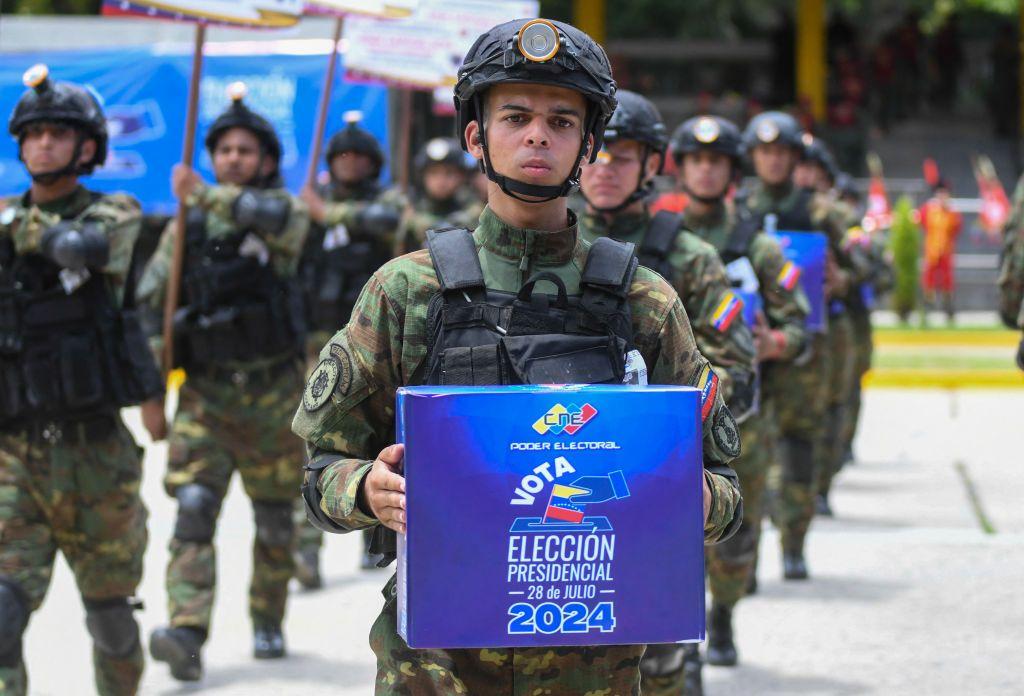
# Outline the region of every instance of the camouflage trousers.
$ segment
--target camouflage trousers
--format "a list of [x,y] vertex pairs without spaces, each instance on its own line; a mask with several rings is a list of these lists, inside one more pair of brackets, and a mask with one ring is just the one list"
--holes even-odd
[[455,694],[504,694],[510,696],[635,696],[639,694],[639,663],[645,646],[613,646],[494,649],[410,649],[397,632],[395,581],[393,576],[383,590],[386,602],[370,631],[370,644],[377,658],[376,695],[381,696],[449,696]]
[[848,406],[854,380],[854,334],[853,325],[848,314],[830,320],[828,336],[828,349],[830,354],[828,384],[829,384],[821,462],[818,470],[817,493],[827,496],[830,491],[833,479],[842,465],[845,448],[845,442],[842,437],[842,430],[846,422]]
[[851,314],[851,318],[853,330],[853,379],[841,434],[845,450],[850,450],[856,433],[860,417],[862,381],[871,367],[873,356],[873,333],[871,321],[871,316],[869,312],[856,312]]
[[[143,558],[147,542],[147,511],[139,495],[142,453],[115,412],[98,421],[109,426],[109,435],[85,438],[80,426],[48,442],[22,434],[0,433],[0,581],[14,587],[25,599],[29,612],[40,608],[48,588],[58,550],[69,563],[90,619],[102,606],[124,604],[136,591],[143,572]],[[103,695],[135,694],[143,669],[143,653],[135,628],[122,624],[115,638],[131,646],[113,655],[94,644],[93,659],[97,692]],[[5,696],[27,694],[27,677],[21,660],[13,665],[0,666],[0,693]],[[54,661],[64,647],[55,646]],[[12,627],[1,626],[0,633]]]
[[760,412],[747,419],[739,427],[743,453],[731,465],[737,473],[743,495],[744,516],[741,526],[733,537],[722,543],[705,548],[709,589],[715,603],[732,607],[745,595],[747,584],[755,568],[761,531],[767,473],[774,449],[775,432],[770,400],[763,400]]
[[772,395],[775,411],[776,437],[775,461],[779,464],[778,489],[773,495],[772,516],[780,534],[783,550],[787,552],[802,552],[804,541],[814,513],[814,501],[817,472],[822,457],[825,416],[828,399],[828,380],[831,359],[827,349],[827,335],[815,334],[810,338],[810,359],[772,366],[765,374],[764,390]]
[[[300,367],[289,364],[270,374],[246,373],[233,381],[212,381],[204,377],[190,378],[181,388],[178,412],[172,428],[166,488],[173,497],[182,486],[198,483],[215,496],[214,520],[234,472],[239,471],[246,494],[253,502],[256,520],[256,533],[253,545],[253,574],[249,592],[250,615],[255,623],[281,624],[285,613],[289,581],[294,573],[293,547],[295,542],[294,505],[302,480],[304,456],[301,443],[290,431],[291,418],[304,383]],[[211,530],[210,541],[171,539],[166,582],[171,626],[209,629],[216,584],[216,562]]]

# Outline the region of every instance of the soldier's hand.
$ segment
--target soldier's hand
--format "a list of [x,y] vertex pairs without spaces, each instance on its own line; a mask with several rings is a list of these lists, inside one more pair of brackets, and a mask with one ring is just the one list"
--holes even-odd
[[839,266],[831,250],[829,250],[825,268],[825,293],[827,298],[835,298],[844,294],[846,290],[846,277],[842,270]]
[[193,192],[198,185],[202,182],[202,178],[190,167],[182,164],[178,164],[173,167],[171,180],[172,190],[176,198],[180,201],[186,200]]
[[405,480],[402,475],[404,455],[404,445],[396,444],[382,450],[364,481],[364,498],[373,515],[385,526],[399,533],[406,533],[406,523]]
[[300,193],[300,198],[308,206],[310,218],[315,222],[322,225],[326,215],[326,207],[323,199],[310,185],[305,185]]
[[1016,363],[1018,367],[1022,370],[1024,370],[1024,339],[1023,337],[1019,346],[1016,358]]
[[706,526],[710,511],[712,500],[712,494],[708,483],[707,476],[702,476],[703,486],[703,513],[704,523]]
[[781,354],[782,347],[775,332],[771,329],[763,313],[759,311],[756,315],[755,324],[752,329],[753,334],[757,361],[762,362],[777,359]]
[[164,402],[162,398],[156,398],[143,403],[140,408],[142,421],[145,428],[154,442],[158,442],[164,440],[167,436],[167,424],[166,420]]

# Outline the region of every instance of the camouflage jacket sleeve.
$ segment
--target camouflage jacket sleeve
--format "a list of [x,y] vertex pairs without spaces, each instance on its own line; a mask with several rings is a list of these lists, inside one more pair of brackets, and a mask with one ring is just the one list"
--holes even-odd
[[382,246],[388,249],[397,249],[399,245],[403,243],[402,233],[406,228],[405,221],[408,214],[408,200],[396,187],[385,190],[373,200],[363,200],[329,201],[325,202],[325,216],[323,222],[324,227],[330,228],[342,225],[353,230],[358,230],[359,214],[369,206],[373,204],[379,204],[387,206],[400,216],[401,221],[396,228],[381,240]]
[[806,318],[810,311],[809,302],[799,283],[791,290],[782,285],[780,281],[786,261],[783,251],[777,240],[766,234],[757,233],[751,241],[750,252],[751,263],[757,276],[766,317],[771,328],[780,332],[784,339],[783,351],[779,359],[783,361],[790,361],[800,354],[807,339]]
[[699,352],[712,363],[721,380],[720,391],[727,402],[732,393],[734,375],[744,381],[753,373],[756,353],[752,333],[742,316],[742,302],[732,290],[723,265],[715,248],[688,231],[677,236],[676,246],[670,259],[673,270],[672,284],[679,296],[688,317]]
[[685,311],[679,299],[668,284],[652,271],[641,267],[637,272],[630,295],[635,330],[634,339],[648,366],[649,383],[693,386],[702,392],[702,432],[705,475],[712,493],[712,506],[705,529],[705,543],[712,544],[730,537],[737,530],[742,517],[742,501],[736,475],[727,464],[741,452],[737,427],[723,400],[717,375],[698,349]]
[[1004,243],[1000,261],[1000,269],[998,279],[999,295],[999,311],[1001,319],[1010,328],[1024,329],[1024,228],[1018,227],[1006,228]]
[[[259,195],[279,198],[287,201],[289,205],[289,216],[284,228],[280,233],[260,235],[270,253],[272,262],[278,275],[282,277],[290,277],[296,274],[304,243],[309,230],[310,221],[308,209],[305,203],[284,189],[267,189],[258,191]],[[232,185],[200,185],[188,199],[189,206],[197,206],[220,219],[229,221],[234,219],[234,205],[244,188]],[[220,227],[208,224],[208,233],[214,236]]]
[[834,297],[844,298],[852,286],[867,280],[870,274],[870,264],[866,254],[861,251],[844,248],[847,226],[843,213],[838,209],[827,195],[818,193],[814,196],[811,203],[811,219],[816,228],[822,230],[828,237],[830,250],[838,266],[836,289]]
[[165,227],[160,237],[157,247],[147,263],[139,281],[136,294],[139,304],[154,310],[162,310],[167,282],[173,257],[173,249],[175,229],[175,223],[172,218]]

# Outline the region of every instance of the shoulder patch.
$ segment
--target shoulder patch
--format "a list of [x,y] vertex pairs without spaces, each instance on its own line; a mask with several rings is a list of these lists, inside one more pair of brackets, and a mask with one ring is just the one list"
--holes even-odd
[[710,415],[714,405],[718,389],[719,378],[709,363],[705,363],[694,386],[701,392],[701,414],[702,422],[706,421]]
[[324,406],[329,400],[331,395],[338,384],[341,368],[337,360],[332,356],[321,361],[310,376],[307,382],[302,398],[303,406],[307,412],[314,412]]
[[712,431],[713,438],[724,454],[731,457],[738,457],[741,452],[741,444],[736,423],[728,407],[722,407],[714,420]]
[[336,362],[338,369],[338,375],[336,379],[336,383],[330,391],[334,392],[343,397],[347,395],[351,388],[353,377],[352,362],[347,350],[340,345],[332,343],[330,346],[330,352],[331,358]]
[[712,324],[718,331],[723,333],[727,331],[732,324],[734,319],[741,314],[744,304],[742,299],[731,291],[727,291],[712,315]]

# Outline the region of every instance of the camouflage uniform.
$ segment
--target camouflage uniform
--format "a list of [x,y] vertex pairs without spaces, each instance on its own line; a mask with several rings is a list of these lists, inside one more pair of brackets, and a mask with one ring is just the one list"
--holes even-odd
[[[0,429],[0,581],[14,584],[31,612],[40,607],[48,588],[57,551],[63,553],[73,573],[87,611],[87,625],[91,627],[97,613],[114,609],[135,593],[141,579],[147,538],[147,511],[139,495],[142,454],[114,408],[77,423],[71,429],[37,425]],[[39,206],[29,204],[26,197],[0,200],[0,241],[12,238],[17,255],[38,253],[41,233],[62,219],[94,223],[110,242],[109,263],[101,270],[113,296],[121,299],[141,221],[141,210],[135,199],[119,194],[95,198],[81,186],[66,198]],[[122,653],[114,655],[94,644],[93,657],[97,691],[101,694],[135,694],[143,669],[143,655],[137,635]],[[0,694],[26,694],[27,676],[20,660],[15,664],[0,665]],[[3,625],[0,632],[17,628]]]
[[[341,269],[342,297],[334,311],[336,325],[329,325],[312,310],[307,347],[308,369],[315,367],[319,350],[337,330],[344,326],[359,291],[378,267],[395,255],[394,250],[401,240],[395,230],[381,234],[360,228],[360,214],[373,204],[383,205],[400,220],[406,215],[407,203],[405,196],[396,188],[384,188],[374,181],[367,181],[358,186],[347,187],[337,182],[325,186],[320,192],[326,203],[324,224],[313,224],[303,252],[301,270],[312,308],[318,288],[331,281],[325,277],[326,270],[318,262],[323,256],[323,251],[332,249],[337,242],[350,247],[354,253],[344,255],[345,267]],[[301,499],[296,499],[294,519],[298,529],[297,551],[306,557],[317,554],[323,543],[323,533],[308,523]],[[364,545],[369,546],[368,534]]]
[[[676,244],[668,259],[674,273],[667,279],[676,291],[687,314],[699,351],[711,362],[720,378],[723,397],[728,404],[733,390],[733,373],[745,382],[749,382],[754,369],[755,350],[751,331],[738,315],[734,321],[721,322],[716,326],[714,316],[716,309],[732,295],[724,267],[714,248],[689,231],[684,230],[676,239]],[[650,214],[646,212],[639,214],[618,214],[610,224],[604,215],[587,213],[581,216],[579,222],[579,237],[590,243],[603,236],[640,245],[651,221]]]
[[476,226],[484,205],[473,196],[469,190],[464,188],[452,199],[439,201],[423,195],[416,199],[404,227],[404,233],[399,242],[397,253],[399,255],[425,248],[427,230],[445,227],[458,227],[473,230]]
[[[744,445],[742,454],[732,463],[739,476],[744,499],[744,521],[736,536],[724,543],[707,549],[709,586],[714,602],[731,608],[743,597],[753,572],[759,544],[767,472],[775,447],[772,413],[776,396],[769,385],[762,385],[759,411],[740,423],[740,436]],[[748,257],[756,274],[767,320],[770,327],[780,332],[784,340],[778,363],[789,363],[800,353],[807,339],[805,321],[809,309],[806,298],[798,286],[791,291],[779,284],[779,277],[786,260],[778,243],[767,235],[758,233],[751,240]],[[732,204],[724,202],[707,215],[698,216],[691,209],[684,212],[684,224],[702,239],[710,243],[720,253],[724,251],[736,224],[736,215]]]
[[[1013,197],[1013,209],[1005,230],[1004,246],[1002,252],[998,282],[1000,293],[999,310],[1002,320],[1008,327],[1024,330],[1024,176],[1018,184]],[[1024,371],[1024,337],[1017,354],[1017,364]]]
[[[291,515],[301,479],[295,465],[302,457],[300,443],[281,425],[303,383],[302,368],[297,353],[231,365],[226,369],[197,370],[181,388],[178,411],[172,427],[165,487],[172,497],[186,484],[202,484],[216,495],[215,519],[235,468],[240,472],[246,493],[253,500],[258,529],[254,544],[254,567],[250,593],[250,612],[255,624],[280,624],[284,617],[288,584],[294,569],[291,551],[294,533]],[[171,626],[208,630],[215,589],[215,551],[211,539],[203,541],[171,539],[167,583]],[[302,202],[292,199],[289,217],[282,234],[262,236],[272,268],[280,278],[294,277],[308,226],[308,215]],[[231,209],[243,190],[231,185],[199,186],[187,203],[206,212],[207,234],[212,240],[237,233]],[[139,298],[155,308],[162,306],[173,252],[173,226],[168,226],[140,281]],[[270,189],[261,193],[290,198],[284,189]]]
[[[835,336],[849,336],[849,319],[843,312],[829,318],[827,333],[811,335],[804,356],[790,363],[770,365],[764,372],[763,389],[774,396],[774,409],[780,440],[778,458],[782,466],[778,503],[775,512],[780,530],[783,553],[802,555],[805,537],[814,514],[816,486],[819,472],[827,463],[826,438],[837,439],[842,418],[840,405],[846,402],[845,393],[830,391],[836,387],[848,389],[851,359],[850,350],[829,339]],[[855,266],[842,247],[845,223],[826,195],[816,194],[809,201],[807,212],[814,229],[822,231],[828,237],[830,250],[839,266],[837,281],[841,297],[855,280]],[[801,213],[795,209],[803,199],[802,192],[791,184],[771,190],[757,180],[744,197],[744,203],[755,215]],[[800,450],[787,453],[781,452],[782,447]]]
[[[428,251],[419,251],[390,262],[375,274],[361,296],[350,323],[324,347],[321,356],[342,355],[347,367],[325,406],[311,412],[300,406],[292,426],[307,441],[313,456],[326,453],[345,457],[327,466],[318,479],[322,511],[344,530],[353,531],[378,524],[357,503],[357,491],[379,450],[394,441],[394,395],[397,387],[409,383],[427,356],[426,316],[428,302],[440,288]],[[394,579],[384,588],[385,606],[371,630],[371,644],[378,659],[377,694],[521,693],[526,694],[637,694],[639,687],[639,663],[644,646],[606,646],[579,648],[447,650],[411,650],[397,634]],[[543,270],[560,276],[571,295],[580,293],[580,277],[589,245],[577,239],[575,224],[555,233],[511,228],[485,208],[474,236],[488,288],[515,292],[532,272]],[[647,363],[651,383],[692,384],[708,364],[696,350],[686,315],[672,288],[655,274],[640,267],[629,294],[636,345]],[[714,501],[705,531],[706,542],[713,543],[729,531],[740,504],[739,492],[726,478],[707,474]],[[711,465],[729,460],[711,432],[712,416],[704,426],[705,461]],[[715,413],[724,407],[717,395]]]

